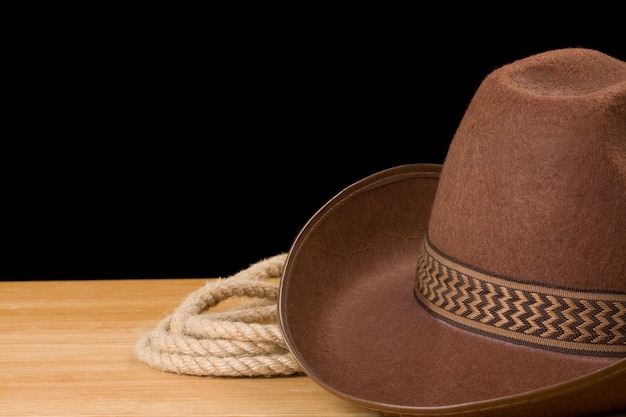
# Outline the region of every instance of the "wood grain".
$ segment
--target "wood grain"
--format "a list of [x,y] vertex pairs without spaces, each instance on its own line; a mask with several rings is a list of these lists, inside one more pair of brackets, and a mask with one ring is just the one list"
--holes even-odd
[[174,374],[156,370],[137,360],[132,353],[136,342],[179,305],[188,294],[204,285],[207,279],[156,279],[150,280],[53,281],[0,282],[0,415],[5,416],[249,416],[379,416],[374,413],[346,402],[329,393],[306,376],[246,378],[213,378]]

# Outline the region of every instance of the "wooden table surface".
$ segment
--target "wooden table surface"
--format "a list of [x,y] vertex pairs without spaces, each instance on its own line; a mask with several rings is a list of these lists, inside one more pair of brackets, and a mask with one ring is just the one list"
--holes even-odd
[[206,284],[206,279],[157,279],[153,280],[112,280],[0,282],[0,416],[221,416],[379,416],[374,413],[348,403],[330,394],[306,376],[290,376],[250,378],[216,378],[174,374],[154,369],[136,359],[133,352],[137,341],[177,307],[187,295]]

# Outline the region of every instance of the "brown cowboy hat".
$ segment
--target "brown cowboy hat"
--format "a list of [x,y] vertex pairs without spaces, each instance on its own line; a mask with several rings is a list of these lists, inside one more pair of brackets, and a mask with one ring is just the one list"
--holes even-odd
[[419,416],[571,416],[626,410],[626,63],[595,50],[568,48],[540,53],[498,68],[484,79],[469,106],[454,137],[443,165],[405,165],[376,173],[346,188],[320,209],[301,230],[288,254],[280,285],[279,320],[287,345],[308,376],[332,393],[355,404],[387,414]]

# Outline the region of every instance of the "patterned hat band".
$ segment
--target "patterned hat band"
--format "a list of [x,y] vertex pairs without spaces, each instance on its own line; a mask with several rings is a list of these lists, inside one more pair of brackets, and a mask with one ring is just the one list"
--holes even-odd
[[458,262],[441,253],[426,237],[423,244],[423,252],[420,258],[417,271],[415,293],[417,300],[434,315],[453,325],[478,333],[515,343],[556,351],[584,355],[626,357],[626,292],[604,291],[587,291],[526,283],[488,274]]

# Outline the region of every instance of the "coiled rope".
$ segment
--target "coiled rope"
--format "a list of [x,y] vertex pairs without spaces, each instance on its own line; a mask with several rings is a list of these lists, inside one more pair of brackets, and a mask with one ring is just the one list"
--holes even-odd
[[[135,347],[135,356],[141,361],[154,368],[174,373],[201,376],[237,377],[248,376],[270,376],[289,375],[304,372],[286,346],[278,324],[277,304],[279,284],[266,279],[280,277],[287,255],[283,253],[260,261],[230,277],[216,279],[190,294],[174,312],[163,320],[151,331],[139,340]],[[231,308],[220,311],[214,308],[221,302],[232,297],[243,297],[241,302]]]

